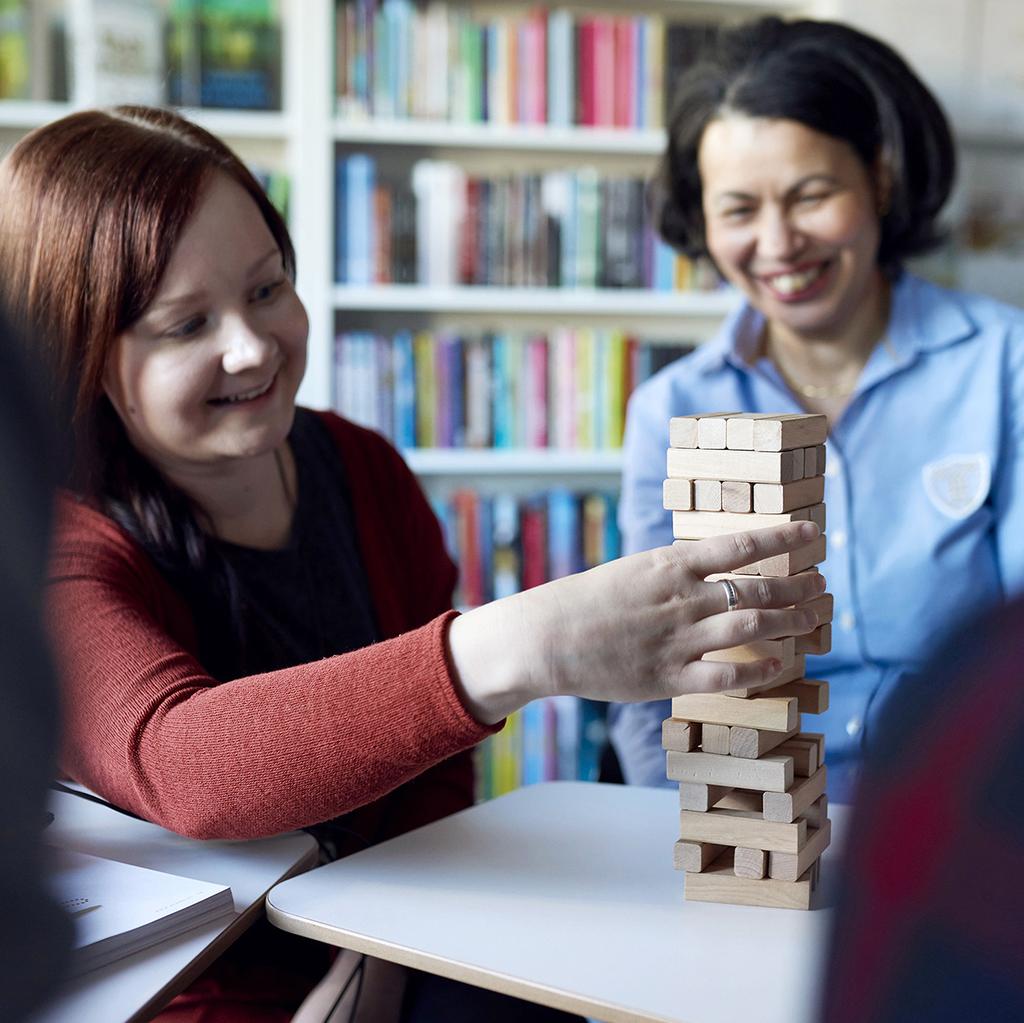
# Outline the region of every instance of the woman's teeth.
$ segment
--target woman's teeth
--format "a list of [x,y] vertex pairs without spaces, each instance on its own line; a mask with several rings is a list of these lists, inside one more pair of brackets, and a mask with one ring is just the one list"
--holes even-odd
[[262,395],[268,391],[273,383],[273,378],[266,384],[248,391],[222,398],[214,399],[216,403],[234,403],[251,400]]
[[798,293],[809,287],[824,271],[824,265],[820,265],[805,271],[785,273],[768,279],[769,286],[783,295],[790,295]]

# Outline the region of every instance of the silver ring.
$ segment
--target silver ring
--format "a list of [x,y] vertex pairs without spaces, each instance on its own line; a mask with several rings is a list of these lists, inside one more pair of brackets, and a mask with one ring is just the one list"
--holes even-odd
[[731,580],[723,579],[718,581],[726,589],[727,603],[727,611],[734,611],[738,609],[739,601],[739,597],[737,589]]

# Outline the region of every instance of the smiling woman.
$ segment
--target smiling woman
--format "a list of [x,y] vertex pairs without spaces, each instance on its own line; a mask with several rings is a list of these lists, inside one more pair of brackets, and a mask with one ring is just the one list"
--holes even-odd
[[[938,288],[904,270],[904,261],[935,246],[942,234],[937,219],[953,184],[954,154],[949,125],[934,98],[905,62],[885,44],[841,24],[767,18],[724,32],[678,81],[665,152],[652,191],[655,218],[664,238],[687,255],[709,257],[745,300],[714,339],[637,389],[628,407],[621,517],[625,549],[638,552],[668,541],[672,523],[661,507],[666,418],[717,409],[825,413],[830,421],[825,487],[829,518],[827,573],[836,604],[831,653],[808,661],[807,673],[831,681],[832,707],[824,716],[832,796],[848,794],[873,714],[899,679],[926,659],[942,631],[1024,587],[1024,313],[991,301]],[[631,705],[616,711],[612,737],[628,780],[666,785],[659,735],[667,705]]]
[[[286,226],[240,161],[215,137],[168,111],[121,108],[79,113],[30,133],[0,164],[0,290],[32,337],[52,339],[58,369],[55,386],[74,396],[73,465],[62,500],[50,580],[50,624],[63,669],[66,715],[61,770],[120,806],[190,837],[240,839],[308,828],[329,858],[340,856],[463,808],[474,798],[470,749],[528,701],[554,693],[629,701],[758,684],[780,671],[778,660],[727,666],[701,659],[709,650],[812,631],[818,617],[802,605],[825,589],[821,577],[735,584],[731,599],[705,577],[801,547],[819,535],[810,522],[644,553],[459,614],[450,607],[456,574],[427,501],[400,456],[382,437],[331,414],[294,406],[306,358],[307,317],[293,288],[294,260]],[[174,1021],[286,1021],[327,965],[324,954],[270,927],[255,930],[170,1007]],[[440,999],[447,1018],[553,1023],[564,1014],[423,975],[399,999],[404,1022],[427,1017]]]

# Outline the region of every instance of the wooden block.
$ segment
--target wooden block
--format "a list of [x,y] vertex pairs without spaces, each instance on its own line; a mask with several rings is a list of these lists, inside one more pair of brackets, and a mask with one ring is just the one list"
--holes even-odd
[[[765,878],[769,854],[765,850],[743,847],[736,847],[734,853],[734,876],[756,879]],[[797,856],[800,854],[776,854],[780,855]]]
[[797,734],[796,728],[789,732],[782,732],[738,726],[730,727],[729,748],[729,755],[751,759],[755,759],[771,751]]
[[737,450],[754,450],[754,424],[755,420],[777,418],[777,414],[771,413],[746,413],[729,417],[727,421],[727,448]]
[[[696,782],[681,782],[679,786],[680,800],[680,809],[701,812],[709,810],[730,794],[732,790],[728,787]],[[749,795],[756,796],[759,808],[763,811],[761,794],[751,793]],[[742,808],[751,808],[744,805]]]
[[782,577],[794,575],[824,560],[826,556],[826,538],[823,534],[808,544],[791,552],[763,560],[754,565],[736,570],[741,574],[759,574],[763,576]]
[[724,850],[724,846],[706,843],[679,840],[674,843],[673,854],[673,863],[674,869],[693,873],[698,873],[702,871],[718,858]]
[[826,464],[826,453],[827,449],[825,445],[820,445],[817,447],[816,462],[816,467],[819,474],[824,475]]
[[764,694],[795,680],[804,678],[805,672],[805,655],[795,655],[792,664],[784,669],[776,678],[761,686],[726,690],[723,694],[731,697],[745,699],[751,696]]
[[726,448],[727,428],[727,417],[737,413],[719,413],[703,414],[698,417],[697,432],[697,447],[703,449],[722,449]]
[[701,873],[686,875],[684,892],[686,901],[718,903],[788,909],[807,910],[811,907],[812,889],[810,871],[795,882],[784,882],[769,878],[755,879],[736,877],[734,870],[734,853],[727,849],[719,858]]
[[724,789],[724,794],[712,804],[716,808],[742,810],[756,813],[763,817],[763,793],[740,789]]
[[820,870],[822,861],[820,857],[819,859],[815,861],[810,870],[809,875],[812,892],[817,889],[820,879]]
[[803,447],[792,450],[795,479],[800,479],[805,478],[805,460]]
[[824,763],[825,759],[825,738],[823,733],[816,733],[800,732],[795,738],[802,741],[807,741],[814,742],[817,747],[819,763]]
[[666,753],[667,765],[667,776],[670,780],[680,782],[700,782],[713,786],[748,789],[785,795],[794,787],[793,758],[770,755],[756,760],[751,760],[701,753],[678,753],[670,750]]
[[701,748],[703,752],[718,755],[729,755],[730,749],[730,726],[718,724],[702,724],[702,739]]
[[831,833],[831,822],[826,819],[822,826],[809,830],[806,842],[797,853],[787,853],[775,851],[768,853],[768,873],[771,878],[786,881],[795,881],[817,861],[830,843]]
[[786,637],[778,640],[763,640],[740,646],[705,653],[702,659],[708,661],[734,663],[747,663],[772,657],[778,658],[782,664],[784,669],[791,665],[795,656],[795,637]]
[[809,828],[816,828],[821,827],[823,822],[828,818],[828,799],[827,795],[822,795],[806,810],[802,817],[807,820]]
[[755,513],[766,514],[777,514],[822,502],[824,498],[824,479],[819,476],[783,484],[767,483],[753,483],[752,488],[753,509]]
[[724,512],[739,513],[750,513],[752,509],[752,486],[749,482],[725,481],[722,484],[722,508]]
[[[773,527],[795,521],[814,521],[820,526],[824,519],[824,504],[807,508],[797,509],[777,515],[760,515],[752,513],[743,514],[707,509],[693,511],[674,510],[672,515],[673,525],[673,534],[676,539],[700,539],[748,530]],[[700,494],[702,485],[713,482],[697,480],[694,484],[694,502],[697,508],[701,509]],[[717,498],[720,507],[722,500],[722,484],[714,483],[718,487]]]
[[[693,482],[694,500],[694,508],[701,512],[720,513],[722,509],[722,485],[721,481],[697,479]],[[700,535],[718,535],[705,533]]]
[[813,611],[817,616],[819,624],[831,623],[833,618],[834,610],[834,599],[832,593],[824,593],[819,596],[805,602],[799,606]]
[[758,812],[715,808],[705,813],[680,811],[680,836],[683,840],[709,842],[734,847],[745,847],[797,853],[807,840],[807,824],[805,820],[799,819],[789,823],[766,822]]
[[698,418],[693,416],[685,417],[671,417],[669,425],[669,438],[670,446],[674,448],[688,448],[692,449],[697,447],[698,431]]
[[819,447],[813,446],[804,449],[804,473],[805,479],[816,477],[820,477],[822,471],[818,467],[818,457]]
[[[791,788],[781,793],[776,790],[765,790],[763,805],[764,816],[767,821],[790,822],[795,820],[825,792],[827,767],[822,764],[815,774],[794,784]],[[742,761],[735,758],[727,758],[734,763],[759,763],[759,761]],[[678,756],[697,756],[700,754],[678,754]]]
[[787,732],[796,727],[798,722],[798,706],[795,698],[779,698],[756,695],[744,701],[720,694],[699,693],[682,695],[672,699],[672,717],[689,720],[729,725],[738,725]]
[[829,685],[827,681],[803,678],[772,689],[772,695],[797,698],[798,704],[799,713],[820,714],[828,710],[829,704]]
[[[758,452],[670,448],[667,453],[667,477],[678,478],[742,481],[754,483],[788,483],[803,477],[796,472],[796,460],[794,451],[772,452]],[[800,468],[802,475],[802,458]]]
[[682,752],[689,752],[698,748],[701,741],[701,724],[673,718],[663,720],[662,727],[662,745],[664,749]]
[[794,737],[794,739],[784,742],[773,751],[777,755],[789,756],[793,758],[795,778],[807,778],[814,775],[821,763],[816,744]]
[[812,632],[796,637],[796,652],[813,655],[822,655],[828,653],[831,649],[831,624],[825,622]]
[[826,416],[821,414],[784,414],[772,417],[765,417],[755,420],[753,428],[754,449],[761,451],[777,451],[824,444],[828,434],[828,421]]
[[663,483],[663,507],[667,510],[689,511],[693,509],[693,481],[686,479],[665,479]]

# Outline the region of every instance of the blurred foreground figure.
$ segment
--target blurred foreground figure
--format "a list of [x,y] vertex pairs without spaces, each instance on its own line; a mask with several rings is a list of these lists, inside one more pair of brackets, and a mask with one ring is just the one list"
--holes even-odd
[[44,891],[42,838],[47,787],[54,775],[59,727],[57,687],[41,624],[41,590],[48,549],[54,467],[49,428],[7,321],[0,315],[0,672],[0,1020],[11,1023],[24,1019],[54,992],[69,942],[69,924]]
[[826,1023],[936,1023],[971,1020],[993,1023],[1024,1019],[1024,695],[1021,684],[1024,655],[1024,602],[1017,602],[960,635],[928,671],[899,689],[881,711],[878,732],[870,738],[865,770],[854,812],[824,996]]

